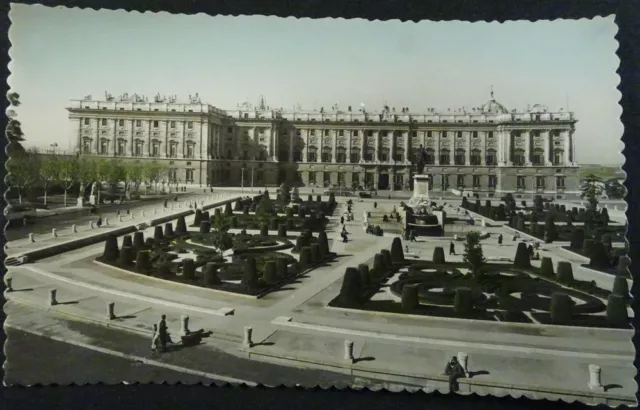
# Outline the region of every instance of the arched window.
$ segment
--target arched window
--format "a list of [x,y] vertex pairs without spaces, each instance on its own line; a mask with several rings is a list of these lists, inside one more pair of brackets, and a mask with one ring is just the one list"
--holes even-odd
[[466,161],[465,157],[466,155],[466,151],[463,149],[457,149],[455,152],[455,157],[454,161],[455,165],[465,165],[465,161]]
[[515,149],[513,152],[513,164],[516,165],[524,165],[525,163],[525,154],[524,150],[520,149]]
[[564,150],[560,149],[555,149],[553,152],[553,165],[564,165]]
[[442,149],[440,152],[440,165],[449,165],[450,163],[450,150],[448,149]]
[[189,141],[186,145],[186,150],[185,157],[188,158],[194,158],[195,156],[195,145],[193,142]]
[[118,156],[122,156],[126,155],[126,141],[123,139],[118,139],[117,142],[117,154]]
[[350,156],[350,162],[353,163],[357,163],[360,161],[361,155],[360,149],[356,147],[352,147],[351,149]]
[[160,152],[161,142],[158,140],[154,140],[156,139],[152,140],[151,152],[151,156],[156,157],[160,156]]
[[138,139],[137,138],[134,142],[134,155],[137,156],[141,156],[143,155],[143,151],[144,143],[142,140]]
[[83,154],[90,154],[91,152],[91,140],[89,139],[85,139],[83,142],[82,150]]
[[481,151],[478,149],[473,149],[471,152],[470,160],[470,164],[473,165],[481,165],[482,159]]
[[317,160],[317,147],[313,146],[309,146],[308,148],[307,161],[310,162],[316,162]]
[[535,148],[533,151],[533,164],[536,165],[540,166],[545,165],[545,161],[544,150],[540,148]]
[[105,138],[101,138],[100,141],[100,150],[99,154],[102,155],[107,155],[108,153],[109,144],[109,140]]
[[497,165],[497,153],[495,149],[488,149],[486,152],[486,165]]

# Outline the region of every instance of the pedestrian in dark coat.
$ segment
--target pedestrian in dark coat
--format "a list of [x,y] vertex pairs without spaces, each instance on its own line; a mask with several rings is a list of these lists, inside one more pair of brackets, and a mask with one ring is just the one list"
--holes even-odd
[[445,375],[447,375],[449,379],[449,386],[450,392],[456,392],[459,390],[459,386],[458,379],[466,375],[464,369],[457,359],[457,357],[453,356],[446,366],[445,371]]
[[449,251],[449,255],[456,255],[455,250],[455,245],[453,241],[451,241],[450,244]]
[[498,239],[498,244],[501,245],[502,245],[503,239],[503,235],[501,234],[499,234]]
[[166,347],[168,340],[168,334],[167,330],[168,330],[166,323],[166,315],[162,315],[160,320],[158,324],[158,330],[157,328],[159,342],[161,347],[161,351],[164,352],[166,351]]

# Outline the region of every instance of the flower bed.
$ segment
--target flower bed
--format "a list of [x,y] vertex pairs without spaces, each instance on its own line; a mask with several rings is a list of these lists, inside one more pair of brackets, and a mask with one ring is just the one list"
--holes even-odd
[[[512,263],[486,263],[475,273],[462,274],[461,269],[468,267],[463,263],[445,263],[443,251],[439,257],[433,256],[437,262],[423,261],[406,261],[394,264],[394,273],[399,273],[389,287],[389,292],[397,297],[399,301],[372,298],[378,291],[383,283],[377,282],[375,292],[367,291],[368,297],[363,297],[363,290],[351,291],[354,296],[344,298],[344,287],[362,287],[362,280],[353,285],[351,275],[346,272],[341,294],[331,302],[330,306],[370,311],[505,322],[551,324],[605,328],[630,328],[625,309],[629,302],[628,295],[622,296],[600,288],[593,282],[574,280],[570,265],[566,262],[557,265],[559,272],[555,272],[550,259],[544,262],[544,268],[517,268]],[[604,300],[610,300],[615,299],[609,310]],[[617,297],[622,299],[622,306],[618,302]]]

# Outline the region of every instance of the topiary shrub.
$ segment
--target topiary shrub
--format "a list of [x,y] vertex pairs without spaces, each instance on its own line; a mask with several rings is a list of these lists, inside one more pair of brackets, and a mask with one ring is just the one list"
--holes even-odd
[[123,247],[133,247],[133,244],[131,235],[126,235],[123,237],[122,246]]
[[250,292],[258,288],[258,276],[256,263],[256,259],[252,256],[248,256],[245,261],[245,267],[242,278],[241,283],[245,290]]
[[276,267],[276,262],[273,260],[269,260],[264,263],[263,281],[268,284],[272,285],[278,283],[280,279],[277,274]]
[[396,263],[400,263],[404,262],[404,253],[402,247],[401,239],[399,237],[395,237],[392,242],[391,249],[391,257],[392,261]]
[[250,210],[250,206],[248,205],[244,205],[243,209],[242,210],[243,214],[245,215],[249,215]]
[[120,251],[119,256],[119,264],[124,267],[128,267],[129,266],[133,263],[133,259],[134,255],[133,252],[133,248],[130,246],[123,246]]
[[561,261],[557,263],[557,268],[556,277],[559,282],[565,284],[571,284],[574,280],[572,266],[570,262],[565,261]]
[[612,294],[626,298],[629,298],[629,288],[627,279],[625,277],[617,276],[614,279]]
[[369,266],[366,264],[361,264],[358,266],[358,270],[360,274],[361,279],[361,283],[364,288],[368,288],[371,284],[371,278]]
[[471,289],[463,287],[455,288],[454,303],[453,307],[456,314],[464,316],[470,314],[473,309],[473,297]]
[[288,273],[288,266],[287,259],[282,257],[278,257],[277,259],[276,257],[276,273],[279,278],[283,279],[289,276]]
[[579,228],[574,228],[571,235],[570,246],[571,249],[578,250],[582,248],[584,243],[585,237],[585,233],[583,229]]
[[373,272],[376,277],[380,277],[385,275],[386,271],[383,256],[379,253],[374,255]]
[[550,310],[550,318],[552,323],[557,324],[569,324],[572,318],[573,302],[569,296],[564,293],[556,292],[551,295]]
[[155,244],[155,240],[152,238],[146,238],[145,243],[145,247],[149,249],[153,248],[154,244]]
[[629,257],[626,255],[622,255],[618,257],[617,272],[617,274],[624,277],[628,277],[630,276],[630,272],[629,267],[631,261]]
[[195,277],[195,272],[196,268],[194,259],[189,258],[187,258],[183,260],[182,269],[182,275],[183,279],[188,280],[193,280]]
[[133,247],[136,252],[145,248],[145,243],[144,232],[142,231],[136,231],[138,232],[134,232],[133,241]]
[[582,253],[584,256],[589,257],[592,253],[592,249],[594,245],[595,241],[590,239],[585,239],[583,242]]
[[380,253],[382,255],[384,264],[386,270],[389,271],[393,269],[393,264],[390,250],[386,249],[382,249]]
[[201,209],[196,209],[194,217],[194,225],[198,227],[203,219],[203,214]]
[[184,216],[180,216],[177,220],[175,232],[176,235],[183,235],[187,233],[187,228],[185,218]]
[[211,231],[211,222],[209,221],[201,221],[200,224],[199,232],[204,234],[212,232]]
[[321,259],[324,259],[328,257],[330,253],[327,235],[325,231],[321,231],[318,236],[317,243],[319,247],[319,252]]
[[524,218],[522,216],[518,216],[516,224],[516,229],[520,231],[525,232],[526,227]]
[[278,219],[276,218],[271,218],[270,220],[270,224],[269,229],[272,230],[277,230],[278,228]]
[[305,246],[301,248],[300,253],[300,257],[299,262],[302,268],[305,269],[309,268],[312,264],[311,254],[311,250],[309,246]]
[[232,207],[230,202],[226,203],[224,212],[225,214],[225,215],[229,216],[233,215],[233,212]]
[[230,219],[230,227],[233,229],[237,229],[238,227],[238,220],[236,216],[232,216]]
[[541,260],[541,264],[540,271],[541,275],[551,278],[555,277],[555,275],[553,263],[552,259],[549,257],[543,257]]
[[434,264],[445,264],[445,255],[444,250],[443,248],[438,246],[439,247],[435,247],[433,254],[433,258],[432,259]]
[[235,200],[234,209],[236,211],[241,211],[242,209],[242,203],[240,199]]
[[339,296],[339,300],[341,305],[346,307],[358,305],[361,301],[362,291],[362,285],[359,272],[354,267],[350,267],[346,269]]
[[419,290],[417,285],[411,285],[407,284],[402,287],[401,303],[401,307],[403,311],[408,312],[414,311],[419,305],[419,297],[418,290]]
[[268,227],[266,223],[262,223],[260,227],[260,235],[263,236],[268,236],[269,234],[269,232]]
[[165,224],[164,236],[167,238],[170,238],[174,236],[173,226],[171,222]]
[[150,267],[150,251],[145,250],[141,250],[136,252],[136,260],[135,267],[136,271],[146,273],[146,272]]
[[530,254],[527,246],[525,242],[520,242],[517,247],[516,253],[513,264],[515,268],[525,269],[531,267],[530,258]]
[[627,308],[627,298],[614,294],[610,294],[607,299],[606,316],[608,322],[612,325],[618,327],[629,327],[629,318]]
[[212,262],[208,262],[204,268],[203,279],[203,283],[205,287],[210,287],[220,285],[222,282],[218,275],[218,265]]
[[586,256],[590,256],[589,266],[594,268],[601,269],[605,269],[610,268],[609,257],[605,245],[601,242],[594,242],[592,246],[590,255],[584,255]]
[[169,263],[162,263],[158,265],[157,270],[157,275],[158,277],[166,279],[172,277],[171,266]]
[[116,235],[109,235],[105,241],[105,245],[103,253],[103,259],[108,262],[114,262],[118,259],[119,255],[119,250],[118,243]]
[[158,241],[163,240],[164,236],[163,233],[162,226],[156,226],[154,229],[154,240]]
[[286,219],[286,226],[287,230],[293,230],[294,228],[294,221],[295,220],[287,218],[289,219]]
[[310,245],[310,252],[312,264],[315,265],[321,262],[322,258],[320,252],[319,244],[315,243]]

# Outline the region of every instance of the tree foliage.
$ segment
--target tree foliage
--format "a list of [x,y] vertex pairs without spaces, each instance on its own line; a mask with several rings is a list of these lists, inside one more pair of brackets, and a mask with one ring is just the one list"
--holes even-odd
[[464,245],[463,261],[470,266],[469,267],[472,272],[477,272],[479,268],[483,266],[486,261],[483,254],[483,250],[480,241],[480,233],[473,231],[467,233],[466,238]]

